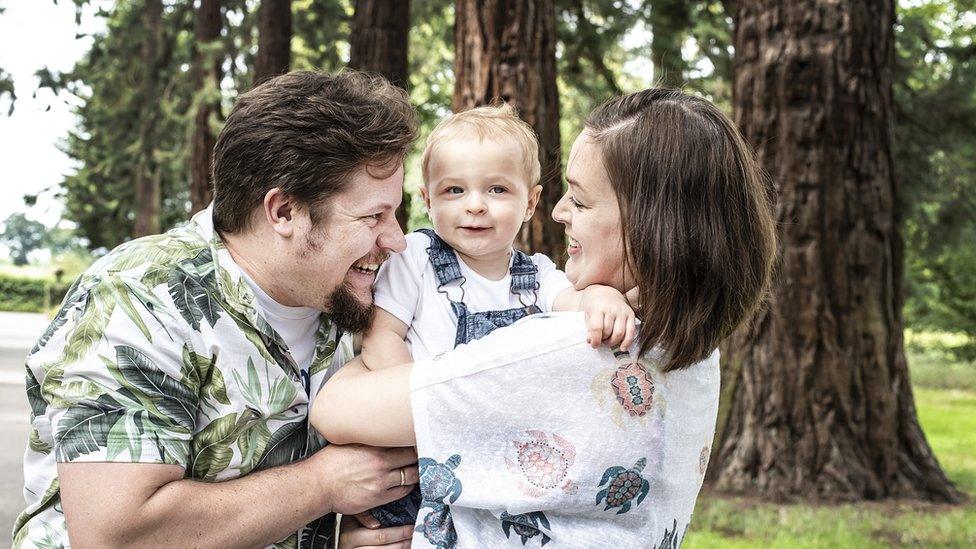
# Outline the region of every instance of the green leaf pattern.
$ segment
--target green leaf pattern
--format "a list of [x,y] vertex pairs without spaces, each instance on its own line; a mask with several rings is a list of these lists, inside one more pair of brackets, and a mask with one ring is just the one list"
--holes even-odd
[[[27,491],[28,506],[15,525],[14,547],[63,545],[64,519],[61,513],[56,461],[102,461],[170,463],[186,467],[186,477],[218,482],[300,459],[323,444],[307,426],[308,399],[285,343],[254,307],[254,296],[206,218],[161,235],[131,241],[101,258],[74,284],[55,318],[28,357],[25,381],[33,419],[25,462],[28,486],[49,487],[45,493]],[[315,357],[311,369],[313,395],[321,385],[337,351],[338,332],[324,315],[316,335]],[[328,540],[320,525],[305,530],[305,539]],[[299,532],[277,544],[283,547],[298,547]]]

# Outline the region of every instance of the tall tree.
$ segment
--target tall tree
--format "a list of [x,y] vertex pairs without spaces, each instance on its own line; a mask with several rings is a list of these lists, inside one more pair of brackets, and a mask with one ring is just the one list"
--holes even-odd
[[523,229],[518,244],[521,248],[559,258],[564,256],[564,237],[560,226],[549,215],[562,193],[559,120],[559,101],[555,65],[555,10],[552,0],[457,0],[455,10],[455,86],[452,109],[457,112],[486,104],[497,98],[507,101],[517,108],[522,119],[532,126],[539,138],[543,189],[537,213]]
[[156,103],[159,85],[160,56],[159,52],[163,34],[162,23],[163,9],[162,0],[146,0],[143,9],[146,31],[143,39],[140,70],[142,111],[140,115],[138,142],[140,156],[136,177],[136,205],[137,209],[133,227],[133,238],[160,232],[161,187],[160,174],[155,153],[156,148],[153,137],[157,119],[159,115]]
[[259,38],[258,49],[255,65],[254,83],[257,84],[267,79],[288,71],[291,53],[292,23],[291,0],[261,0],[258,17]]
[[688,66],[683,57],[682,49],[692,24],[692,3],[682,0],[651,0],[647,3],[650,11],[649,20],[652,32],[651,55],[655,70],[654,79],[656,83],[669,87],[681,87],[685,80]]
[[[408,34],[410,23],[410,0],[392,2],[385,0],[356,0],[352,29],[350,36],[350,67],[377,73],[382,75],[396,85],[407,91],[409,82],[408,65]],[[396,212],[396,216],[402,228],[406,230],[409,217],[410,203],[410,194],[404,190],[402,201]]]
[[918,424],[903,346],[902,249],[897,211],[898,190],[892,169],[891,138],[894,2],[863,0],[760,0],[736,3],[734,39],[734,96],[736,120],[778,188],[777,216],[781,230],[779,281],[767,310],[729,339],[725,347],[726,391],[733,398],[724,412],[716,473],[718,488],[738,492],[756,492],[768,497],[862,498],[913,497],[956,502],[960,496],[941,470]]
[[221,16],[221,0],[201,0],[197,13],[194,33],[196,50],[194,58],[193,75],[193,86],[196,91],[193,136],[191,142],[190,172],[191,176],[190,188],[191,214],[205,208],[212,199],[212,161],[215,136],[209,121],[212,116],[220,117],[220,87],[222,56],[218,55],[220,50]]

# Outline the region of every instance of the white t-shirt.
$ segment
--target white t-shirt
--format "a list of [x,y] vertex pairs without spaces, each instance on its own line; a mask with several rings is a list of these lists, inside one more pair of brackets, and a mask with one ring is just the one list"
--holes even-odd
[[440,497],[442,502],[428,503],[420,510],[412,547],[431,547],[456,535],[456,547],[594,547],[677,547],[684,536],[702,483],[714,435],[719,395],[719,351],[704,360],[679,371],[662,372],[654,350],[641,357],[631,354],[615,354],[605,346],[593,350],[587,343],[583,313],[569,312],[532,316],[412,368],[410,383],[411,400],[421,472],[421,489],[426,497]]
[[[374,288],[374,303],[409,326],[406,338],[415,362],[434,357],[454,347],[457,328],[457,318],[447,297],[438,291],[438,281],[427,251],[430,246],[430,238],[421,232],[406,235],[407,246],[404,252],[393,254],[380,268]],[[531,292],[523,292],[521,296],[511,293],[511,274],[497,281],[490,280],[476,273],[458,257],[461,272],[465,280],[463,287],[463,300],[469,312],[477,312],[512,309],[535,303],[542,312],[550,312],[557,294],[572,286],[565,274],[556,268],[554,263],[543,254],[534,254],[530,258],[539,270],[536,275],[539,286],[537,301]],[[461,301],[461,289],[458,281],[450,283],[443,288],[454,301]]]
[[291,357],[302,370],[308,370],[314,357],[315,347],[315,335],[320,323],[319,319],[321,312],[315,308],[286,306],[277,302],[260,287],[242,268],[241,271],[244,280],[255,296],[255,308],[260,312],[275,331],[284,339]]

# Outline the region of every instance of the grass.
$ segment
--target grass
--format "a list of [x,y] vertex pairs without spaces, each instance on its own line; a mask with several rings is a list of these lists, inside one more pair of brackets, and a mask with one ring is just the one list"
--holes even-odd
[[966,342],[956,335],[927,332],[907,334],[908,355],[918,415],[928,440],[948,477],[970,497],[969,501],[959,506],[936,505],[919,502],[894,501],[836,505],[816,504],[771,504],[748,498],[729,498],[707,493],[702,494],[683,546],[690,549],[729,548],[855,548],[859,549],[895,547],[976,547],[976,363],[960,359],[951,351]]

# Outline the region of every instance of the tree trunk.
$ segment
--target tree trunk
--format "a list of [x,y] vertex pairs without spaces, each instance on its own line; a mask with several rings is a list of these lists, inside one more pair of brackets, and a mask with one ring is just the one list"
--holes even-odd
[[683,0],[651,0],[649,20],[652,32],[651,55],[655,70],[654,80],[656,85],[679,88],[683,85],[688,67],[682,56],[682,48],[692,23],[689,3]]
[[196,91],[195,100],[196,109],[191,147],[191,181],[190,185],[191,215],[207,207],[212,199],[212,161],[215,137],[210,127],[210,119],[212,115],[220,116],[220,102],[221,56],[217,55],[213,48],[220,36],[221,26],[220,0],[202,0],[197,15],[195,30],[195,40],[196,50],[193,71],[193,84]]
[[156,117],[155,112],[158,108],[157,102],[159,48],[162,41],[162,17],[163,11],[162,0],[145,0],[143,14],[146,33],[141,52],[142,63],[140,91],[139,158],[136,186],[136,213],[133,228],[133,238],[159,233],[160,227],[161,191],[159,171],[154,157],[155,143],[153,137]]
[[[408,34],[410,23],[410,0],[393,1],[385,0],[356,0],[350,43],[351,53],[349,67],[377,73],[405,90],[409,89],[408,58]],[[395,213],[403,231],[407,230],[410,207],[410,195],[404,190],[402,202]]]
[[536,214],[523,228],[517,246],[533,253],[544,253],[560,264],[564,263],[565,248],[562,228],[549,215],[563,193],[560,157],[559,108],[555,66],[555,12],[552,0],[456,0],[454,72],[456,79],[453,101],[453,111],[458,112],[488,103],[495,98],[501,98],[517,108],[521,116],[538,134],[543,190]]
[[290,45],[292,34],[292,23],[291,0],[261,0],[258,18],[259,33],[258,42],[258,50],[255,62],[254,85],[258,84],[269,78],[282,74],[288,71],[290,60]]
[[733,398],[723,406],[716,473],[717,489],[766,497],[846,500],[910,497],[955,503],[961,497],[940,469],[917,420],[903,346],[902,248],[891,154],[891,102],[894,8],[892,0],[764,0],[738,3],[734,36],[736,120],[778,188],[781,262],[769,309],[731,337],[724,347],[725,395]]

